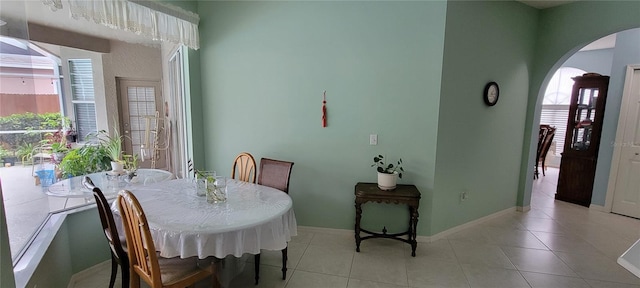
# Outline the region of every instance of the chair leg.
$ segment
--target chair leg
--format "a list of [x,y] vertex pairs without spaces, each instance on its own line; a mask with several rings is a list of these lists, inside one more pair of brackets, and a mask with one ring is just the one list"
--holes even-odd
[[285,280],[286,280],[286,273],[287,269],[286,265],[287,261],[287,247],[285,247],[282,251],[282,259],[283,263],[282,274],[282,279]]
[[259,274],[260,258],[260,254],[256,254],[254,257],[255,273],[255,285],[257,285],[259,281]]
[[128,267],[123,267],[125,266],[121,265],[122,277],[122,288],[129,288],[130,282],[129,272],[129,268],[128,265],[124,264]]
[[111,288],[115,287],[114,286],[118,268],[118,263],[114,255],[112,253],[111,256],[111,272],[109,286]]
[[543,176],[547,176],[545,174],[546,165],[545,164],[545,160],[543,157],[542,164],[542,172]]

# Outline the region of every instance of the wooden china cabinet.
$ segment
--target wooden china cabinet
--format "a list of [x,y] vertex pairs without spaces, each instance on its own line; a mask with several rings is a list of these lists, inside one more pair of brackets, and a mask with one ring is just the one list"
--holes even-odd
[[575,77],[573,86],[565,140],[561,161],[556,195],[555,199],[586,206],[590,206],[595,173],[607,92],[609,80],[609,76],[604,76],[594,73],[587,73],[581,76]]

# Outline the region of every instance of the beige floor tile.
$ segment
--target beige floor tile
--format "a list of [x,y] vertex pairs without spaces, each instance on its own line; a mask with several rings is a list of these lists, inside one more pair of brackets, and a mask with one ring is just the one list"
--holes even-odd
[[491,288],[502,287],[519,288],[521,287],[526,288],[530,288],[527,282],[518,271],[514,270],[467,264],[463,264],[462,267],[465,274],[469,282],[471,288]]
[[369,281],[362,280],[356,279],[349,279],[348,283],[347,288],[405,288],[409,286],[402,286],[385,283]]
[[591,287],[586,281],[580,278],[571,277],[545,274],[528,272],[520,272],[523,276],[531,286],[533,288],[552,288],[556,287],[561,288],[587,288]]
[[519,271],[526,271],[574,277],[580,277],[574,272],[551,251],[524,248],[502,247],[502,249]]
[[435,287],[470,287],[461,266],[456,262],[446,262],[439,259],[417,258],[415,259],[408,259],[406,263],[408,280],[410,287],[428,288]]
[[484,232],[490,240],[490,244],[494,244],[502,246],[506,246],[528,248],[548,250],[548,247],[546,246],[537,238],[529,231],[507,229],[497,228],[491,227],[493,228],[487,228]]
[[621,283],[609,282],[596,280],[586,279],[585,281],[594,288],[640,288],[640,285],[627,284]]
[[370,281],[387,283],[397,285],[404,286],[408,286],[407,277],[407,273],[405,265],[405,258],[402,254],[382,253],[361,253],[355,253],[353,263],[351,270],[350,278]]
[[425,243],[418,243],[415,257],[411,257],[411,246],[407,244],[404,250],[405,252],[405,257],[411,261],[411,258],[420,259],[424,258],[429,259],[434,259],[457,262],[457,259],[454,252],[452,247],[447,239],[442,239],[433,242]]
[[291,278],[285,287],[288,288],[325,288],[329,287],[336,288],[346,288],[349,279],[345,277],[341,277],[332,275],[328,275],[303,271],[297,270],[293,273]]
[[498,245],[477,244],[461,241],[451,240],[450,242],[459,262],[463,264],[468,264],[481,265],[491,267],[495,267],[507,269],[515,269],[515,267],[500,248]]
[[319,246],[309,245],[301,259],[296,269],[304,271],[345,277],[349,277],[354,255],[354,251],[351,249],[324,247],[326,246]]
[[553,251],[566,252],[584,254],[590,254],[597,253],[597,249],[592,245],[580,237],[574,235],[568,234],[559,234],[544,232],[540,232],[534,231],[533,234],[547,246],[547,247]]
[[588,279],[631,284],[640,284],[640,279],[632,274],[614,261],[610,259],[603,254],[576,254],[561,252],[555,252],[558,257],[564,262],[574,271],[584,279]]

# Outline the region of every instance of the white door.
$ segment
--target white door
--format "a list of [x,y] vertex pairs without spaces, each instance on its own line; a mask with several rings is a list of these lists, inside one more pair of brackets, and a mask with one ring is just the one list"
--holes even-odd
[[159,81],[139,81],[119,78],[117,81],[120,88],[119,95],[119,100],[122,118],[120,120],[122,134],[126,136],[124,140],[124,152],[131,155],[138,154],[138,159],[139,167],[144,168],[166,168],[165,160],[166,158],[164,146],[166,142],[164,135],[163,119],[158,120],[157,117],[163,115],[161,104],[162,98]]
[[637,218],[640,218],[640,67],[629,67],[627,74],[619,122],[618,129],[614,151],[614,157],[618,156],[611,167],[615,164],[617,158],[617,175],[615,175],[615,185],[612,212]]

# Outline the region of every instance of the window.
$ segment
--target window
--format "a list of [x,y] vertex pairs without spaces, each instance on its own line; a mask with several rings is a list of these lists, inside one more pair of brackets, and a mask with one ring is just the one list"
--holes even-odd
[[540,124],[548,124],[557,128],[554,138],[555,145],[555,155],[559,155],[563,150],[570,104],[572,88],[574,83],[572,78],[587,73],[580,69],[568,67],[562,67],[555,72],[546,89],[543,101],[543,105],[541,113]]
[[78,135],[78,141],[84,141],[86,136],[97,131],[97,125],[94,86],[92,68],[92,64],[90,59],[69,59],[69,69],[72,101],[76,124],[76,128]]

